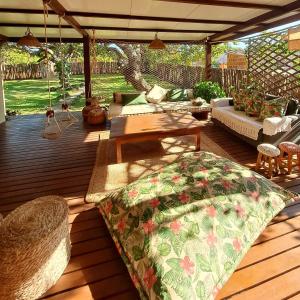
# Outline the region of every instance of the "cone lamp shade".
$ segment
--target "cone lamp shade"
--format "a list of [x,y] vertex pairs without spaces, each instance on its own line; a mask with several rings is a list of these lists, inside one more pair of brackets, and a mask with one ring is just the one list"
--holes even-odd
[[37,47],[41,47],[41,44],[36,37],[34,37],[29,28],[30,27],[28,27],[26,32],[24,36],[20,38],[18,42],[16,43],[20,46]]
[[156,32],[154,40],[150,43],[149,48],[150,49],[161,50],[166,48],[165,44],[158,38],[157,34]]

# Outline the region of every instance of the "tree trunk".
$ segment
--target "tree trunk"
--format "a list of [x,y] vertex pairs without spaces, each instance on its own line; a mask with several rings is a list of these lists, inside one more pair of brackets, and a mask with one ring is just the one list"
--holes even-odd
[[133,87],[137,90],[142,91],[148,91],[152,88],[151,87],[143,77],[141,69],[142,67],[142,60],[141,49],[139,45],[121,44],[117,45],[121,48],[126,56],[126,59],[122,58],[121,68],[126,81],[131,83]]

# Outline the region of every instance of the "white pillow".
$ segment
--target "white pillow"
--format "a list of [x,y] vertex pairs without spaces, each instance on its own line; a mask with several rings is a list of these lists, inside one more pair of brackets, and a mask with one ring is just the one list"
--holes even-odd
[[156,104],[161,102],[165,97],[167,93],[167,90],[157,85],[154,85],[154,86],[150,91],[147,96],[147,100],[148,102]]

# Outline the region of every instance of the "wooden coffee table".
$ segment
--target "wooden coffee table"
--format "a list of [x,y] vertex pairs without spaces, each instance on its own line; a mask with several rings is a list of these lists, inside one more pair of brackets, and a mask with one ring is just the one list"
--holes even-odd
[[155,140],[168,137],[190,135],[195,135],[196,151],[200,150],[200,129],[201,123],[191,115],[187,113],[157,113],[159,114],[136,115],[124,117],[117,117],[112,119],[111,123],[110,138],[114,138],[116,142],[117,161],[118,163],[122,162],[122,153],[121,148],[122,144],[151,140]]

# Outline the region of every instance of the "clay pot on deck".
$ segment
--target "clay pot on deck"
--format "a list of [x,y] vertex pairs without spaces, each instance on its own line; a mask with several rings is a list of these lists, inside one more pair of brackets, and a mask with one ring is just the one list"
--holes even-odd
[[91,110],[90,110],[88,114],[88,117],[87,122],[92,125],[104,124],[103,123],[105,122],[106,114],[104,109],[100,108],[95,108]]
[[85,123],[88,119],[88,116],[90,111],[96,108],[97,107],[93,106],[89,105],[90,106],[85,106],[82,110],[83,121],[84,119]]

